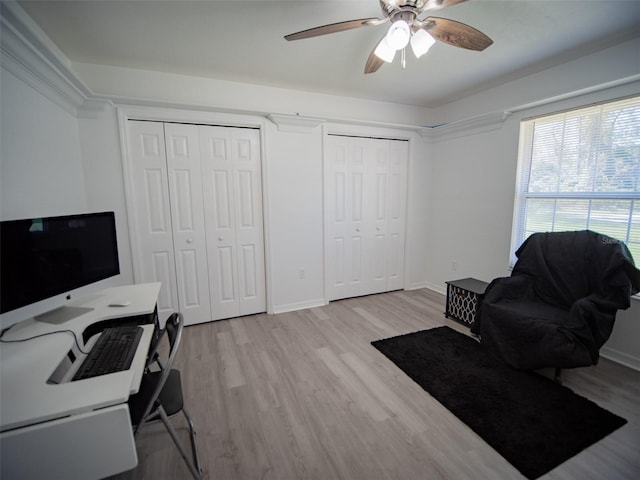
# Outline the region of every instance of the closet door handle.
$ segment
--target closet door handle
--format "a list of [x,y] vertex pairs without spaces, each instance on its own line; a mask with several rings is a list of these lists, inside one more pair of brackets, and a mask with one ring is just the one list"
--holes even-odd
[[185,241],[190,244],[193,243],[194,239],[193,241],[193,238],[189,238]]
[[218,241],[222,241],[225,239],[221,236],[219,236],[218,239]]
[[360,228],[356,228],[356,232],[360,232]]

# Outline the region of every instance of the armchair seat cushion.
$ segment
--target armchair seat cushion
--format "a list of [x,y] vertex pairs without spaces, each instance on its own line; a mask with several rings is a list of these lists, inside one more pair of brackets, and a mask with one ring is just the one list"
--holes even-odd
[[492,321],[485,324],[482,334],[482,342],[484,346],[494,351],[514,367],[525,370],[552,367],[565,368],[592,365],[591,358],[587,348],[562,326],[570,322],[571,312],[564,309],[540,302],[530,301],[518,302],[512,301],[486,305],[485,314],[491,317]]

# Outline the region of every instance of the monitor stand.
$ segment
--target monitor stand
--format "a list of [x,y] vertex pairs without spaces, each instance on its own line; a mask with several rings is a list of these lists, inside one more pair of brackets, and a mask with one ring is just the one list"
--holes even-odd
[[35,320],[51,324],[61,324],[94,310],[93,308],[85,307],[63,306],[58,308],[34,317]]

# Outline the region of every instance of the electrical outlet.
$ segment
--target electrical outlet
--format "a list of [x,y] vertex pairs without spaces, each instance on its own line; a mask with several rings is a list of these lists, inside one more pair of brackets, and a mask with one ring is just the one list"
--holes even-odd
[[301,280],[305,279],[305,272],[304,268],[300,268],[298,271],[299,277]]
[[457,271],[457,260],[452,260],[452,269],[453,271]]

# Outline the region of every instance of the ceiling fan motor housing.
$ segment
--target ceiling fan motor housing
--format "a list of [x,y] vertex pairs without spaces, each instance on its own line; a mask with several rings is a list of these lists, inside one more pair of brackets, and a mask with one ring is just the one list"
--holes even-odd
[[421,8],[428,2],[422,1],[388,2],[388,0],[379,0],[384,14],[393,23],[403,19],[410,27],[412,33],[425,26],[417,18],[421,11]]

